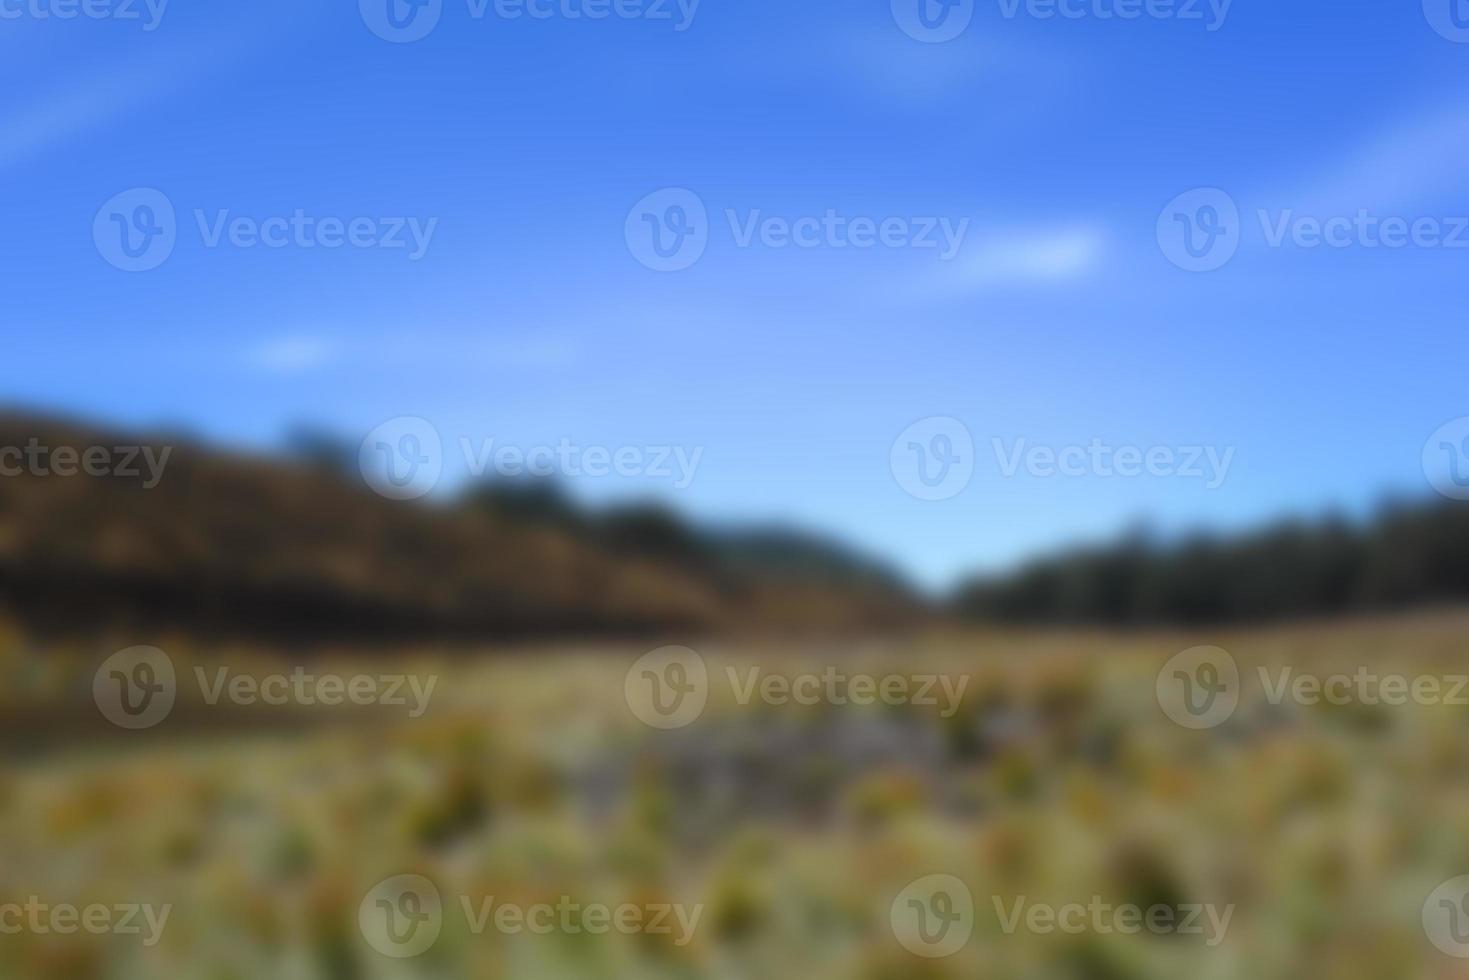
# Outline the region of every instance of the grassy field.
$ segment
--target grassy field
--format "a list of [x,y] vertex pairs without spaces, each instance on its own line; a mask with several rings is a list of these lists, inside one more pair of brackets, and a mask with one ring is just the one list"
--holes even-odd
[[[1199,634],[961,633],[857,645],[693,642],[708,670],[707,706],[687,724],[664,730],[643,723],[629,703],[627,674],[647,647],[406,652],[387,661],[322,652],[303,662],[316,675],[405,673],[437,684],[421,718],[404,706],[206,703],[193,667],[261,678],[302,664],[255,651],[164,645],[178,670],[178,702],[167,720],[140,732],[95,723],[91,673],[101,658],[81,649],[39,654],[12,637],[6,651],[12,748],[0,773],[0,903],[170,907],[156,935],[18,928],[0,911],[0,976],[20,978],[284,978],[503,977],[1104,978],[1469,977],[1469,962],[1440,953],[1424,930],[1424,905],[1439,884],[1469,871],[1469,706],[1352,696],[1315,704],[1271,696],[1276,677],[1378,674],[1442,680],[1442,702],[1469,667],[1469,616],[1444,614]],[[1192,731],[1173,722],[1159,703],[1158,674],[1176,653],[1203,643],[1229,651],[1241,674],[1238,708],[1218,726]],[[436,939],[415,956],[384,955],[363,923],[380,883],[405,874],[431,881],[441,902]],[[973,909],[953,913],[955,949],[922,948],[900,922],[914,883],[936,874],[962,881]],[[663,927],[597,928],[592,908],[673,909]],[[489,906],[556,907],[555,925],[538,931],[478,915]],[[904,679],[908,702],[851,704],[855,678]],[[1176,928],[1127,930],[1109,908],[1168,909]],[[822,678],[815,704],[779,703],[785,682],[770,679]],[[1036,906],[1061,914],[1067,929],[1026,914]],[[1201,913],[1198,932],[1177,925],[1197,908]],[[933,704],[911,703],[926,683]]]

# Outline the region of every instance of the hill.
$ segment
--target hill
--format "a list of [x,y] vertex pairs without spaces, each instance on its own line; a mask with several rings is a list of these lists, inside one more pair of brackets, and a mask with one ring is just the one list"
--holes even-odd
[[[918,607],[898,579],[875,571],[845,579],[827,574],[836,554],[791,535],[743,547],[653,507],[594,514],[568,507],[556,515],[535,515],[511,489],[479,488],[449,503],[395,502],[370,493],[357,475],[309,460],[241,455],[166,434],[136,435],[13,412],[0,415],[0,447],[38,446],[83,455],[90,448],[138,447],[130,470],[102,476],[14,467],[0,479],[0,599],[11,616],[39,629],[64,632],[110,625],[183,628],[214,633],[386,641],[441,635],[488,637],[507,635],[694,632],[745,628],[863,628],[905,621]],[[152,479],[145,461],[165,459],[161,478]]]

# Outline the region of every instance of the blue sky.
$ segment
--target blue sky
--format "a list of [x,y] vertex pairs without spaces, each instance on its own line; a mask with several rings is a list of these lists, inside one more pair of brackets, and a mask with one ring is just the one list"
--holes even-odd
[[[0,160],[6,297],[3,400],[135,425],[178,422],[219,441],[266,448],[303,420],[357,438],[393,416],[428,418],[451,448],[462,438],[512,443],[702,447],[698,479],[680,491],[655,478],[574,479],[576,491],[594,500],[658,492],[703,517],[795,520],[890,555],[922,581],[941,585],[968,568],[995,568],[1072,539],[1108,534],[1143,516],[1165,527],[1246,525],[1284,513],[1367,505],[1385,491],[1428,493],[1420,457],[1431,432],[1469,411],[1463,379],[1468,248],[1271,247],[1256,213],[1451,220],[1469,211],[1469,46],[1441,35],[1418,4],[1234,1],[1221,25],[1175,17],[1102,18],[1116,0],[1087,0],[1076,19],[978,0],[966,31],[946,43],[922,43],[901,30],[888,0],[702,0],[683,31],[679,17],[568,18],[585,0],[559,0],[550,18],[473,16],[467,0],[444,0],[436,27],[419,41],[393,44],[372,33],[357,3],[168,4],[153,30],[142,20],[39,17],[67,0],[8,0],[0,27]],[[1216,489],[1180,476],[1004,476],[992,443],[1234,448],[1229,477]],[[195,215],[263,220],[300,211],[313,218],[437,219],[427,249],[208,246]],[[910,247],[741,247],[736,226],[758,217],[968,221],[956,256]],[[889,463],[894,440],[917,419],[959,418],[975,441],[972,479],[956,494],[934,502],[907,493]],[[633,205],[662,188],[687,188],[708,209],[707,249],[688,269],[660,273],[641,264],[624,231]],[[1221,188],[1241,211],[1238,252],[1216,272],[1185,272],[1159,246],[1160,213],[1194,188]],[[137,187],[161,190],[178,214],[174,251],[151,272],[126,272],[109,263],[92,232],[104,203]],[[464,475],[448,457],[445,490]]]

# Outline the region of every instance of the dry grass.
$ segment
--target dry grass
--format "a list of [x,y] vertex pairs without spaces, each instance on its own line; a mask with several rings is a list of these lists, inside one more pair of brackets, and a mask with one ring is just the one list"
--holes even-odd
[[[700,645],[714,680],[706,712],[686,728],[660,732],[640,724],[624,702],[623,675],[640,648],[502,651],[469,660],[417,653],[392,668],[440,677],[431,711],[417,721],[391,709],[233,709],[225,726],[190,727],[207,713],[181,695],[179,714],[152,731],[51,745],[40,759],[14,754],[0,773],[0,901],[173,903],[163,940],[149,949],[133,936],[0,935],[0,975],[19,978],[712,977],[896,978],[901,977],[1457,977],[1469,972],[1431,947],[1419,920],[1423,901],[1438,883],[1469,869],[1469,706],[1271,705],[1254,679],[1256,668],[1442,676],[1469,672],[1469,632],[1462,614],[1439,615],[1204,635],[962,634],[850,647]],[[456,896],[519,902],[679,903],[703,906],[698,928],[684,946],[665,936],[471,933]],[[739,704],[724,671],[821,672],[831,663],[847,674],[967,677],[963,702],[947,719],[939,707]],[[1214,947],[1198,936],[1004,933],[991,898],[1003,901],[1234,905],[1227,935]],[[1169,722],[1155,701],[1156,672],[1173,653],[1201,642],[1227,648],[1246,677],[1240,708],[1224,726],[1192,733]],[[379,879],[411,871],[433,879],[447,904],[442,937],[424,956],[399,961],[374,953],[357,929],[357,904]],[[974,937],[953,957],[925,960],[903,949],[889,926],[890,903],[909,881],[935,872],[960,877],[975,897]],[[245,651],[174,651],[184,677],[193,664],[220,660],[258,674],[284,665]],[[50,684],[58,707],[91,681],[76,661]],[[312,663],[317,672],[387,669],[346,657]],[[48,670],[13,653],[9,671],[34,679]]]

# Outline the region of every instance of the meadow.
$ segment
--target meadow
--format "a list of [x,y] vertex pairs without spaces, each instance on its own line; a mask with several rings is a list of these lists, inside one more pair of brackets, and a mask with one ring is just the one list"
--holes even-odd
[[[387,659],[341,650],[279,652],[162,642],[179,671],[178,700],[167,720],[139,732],[96,722],[91,673],[103,656],[79,647],[41,652],[12,633],[5,642],[10,745],[0,776],[0,976],[19,978],[553,978],[1102,978],[1469,977],[1469,962],[1440,953],[1424,930],[1424,905],[1440,884],[1469,870],[1469,709],[1446,694],[1469,663],[1469,614],[1446,612],[1202,632],[935,631],[880,642],[686,640],[708,666],[707,703],[692,721],[663,730],[644,723],[629,701],[628,670],[655,644],[609,643],[399,651]],[[404,705],[206,703],[193,680],[196,665],[266,678],[304,664],[316,675],[435,677],[431,703],[416,719]],[[1223,723],[1193,731],[1174,722],[1159,702],[1158,675],[1176,654],[1201,644],[1225,649],[1240,667],[1239,705]],[[413,955],[384,955],[362,917],[380,883],[407,874],[432,882],[439,899],[433,942]],[[37,904],[170,909],[157,935],[41,929],[2,908]],[[1439,703],[1394,703],[1350,687],[1315,702],[1271,688],[1287,666],[1293,678],[1388,674],[1445,679]],[[970,895],[952,914],[956,949],[925,948],[900,921],[914,885],[937,874],[959,880]],[[913,681],[898,697],[831,697],[860,677]],[[594,911],[625,908],[645,916],[599,930]],[[1117,911],[1136,908],[1173,924],[1140,929]]]

